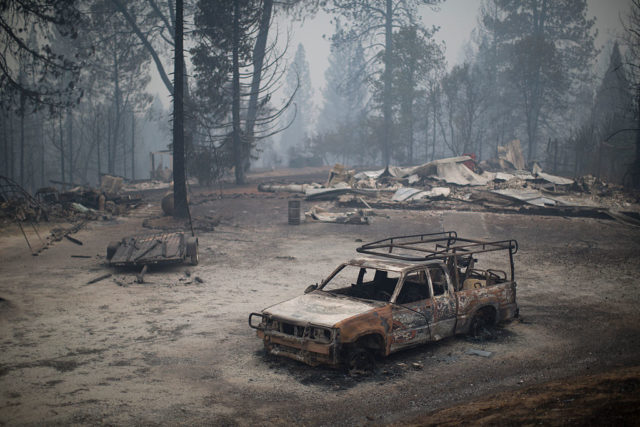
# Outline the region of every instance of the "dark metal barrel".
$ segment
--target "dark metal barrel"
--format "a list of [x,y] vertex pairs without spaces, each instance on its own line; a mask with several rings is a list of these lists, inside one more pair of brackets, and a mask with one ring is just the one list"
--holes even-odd
[[288,223],[291,225],[300,225],[300,200],[288,200]]

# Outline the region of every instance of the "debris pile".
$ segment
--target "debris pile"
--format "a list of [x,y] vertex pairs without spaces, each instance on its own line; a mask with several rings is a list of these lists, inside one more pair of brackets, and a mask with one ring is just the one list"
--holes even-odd
[[[19,228],[32,254],[37,255],[62,238],[66,238],[76,244],[83,245],[80,241],[69,236],[81,229],[88,220],[109,219],[113,215],[120,215],[137,206],[142,200],[141,195],[123,192],[123,179],[119,177],[104,176],[100,188],[96,189],[84,186],[78,186],[66,191],[59,191],[53,187],[40,188],[33,197],[26,190],[9,178],[0,175],[0,223],[15,223]],[[49,221],[51,219],[73,224],[70,229],[53,228],[48,236],[43,239],[36,225],[41,220]]]
[[93,188],[85,186],[77,186],[66,191],[59,191],[53,187],[45,187],[38,190],[34,196],[10,179],[0,175],[0,220],[7,222],[37,222],[54,218],[70,221],[83,220],[91,220],[107,218],[111,215],[121,215],[134,208],[142,201],[142,195],[123,191],[123,178],[104,175],[100,188]]
[[[498,157],[475,164],[473,154],[436,160],[421,165],[410,167],[390,166],[381,170],[355,172],[337,163],[331,171],[325,184],[260,184],[257,190],[265,192],[286,192],[303,194],[306,201],[333,200],[339,207],[356,208],[431,209],[483,210],[550,215],[581,216],[621,220],[620,214],[630,222],[640,224],[640,204],[618,186],[605,183],[591,176],[581,177],[575,180],[544,172],[538,164],[534,162],[527,170],[518,139],[498,148]],[[305,214],[308,220],[347,223],[368,223],[367,216],[354,211],[335,214],[315,206]]]

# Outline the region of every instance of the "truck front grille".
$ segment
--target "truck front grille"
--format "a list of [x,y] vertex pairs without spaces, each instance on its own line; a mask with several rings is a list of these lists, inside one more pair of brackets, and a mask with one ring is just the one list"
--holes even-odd
[[332,341],[334,333],[332,329],[313,325],[305,325],[307,326],[298,325],[275,319],[270,319],[267,323],[267,330],[276,331],[289,336],[308,339],[322,343],[329,343]]

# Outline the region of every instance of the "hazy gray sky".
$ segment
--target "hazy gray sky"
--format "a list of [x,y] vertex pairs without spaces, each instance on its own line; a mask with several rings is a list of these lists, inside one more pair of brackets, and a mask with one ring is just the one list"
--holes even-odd
[[[310,71],[316,108],[320,107],[322,102],[322,90],[325,85],[324,73],[328,65],[329,47],[329,38],[333,31],[330,16],[324,13],[319,13],[312,19],[308,19],[303,22],[291,22],[284,16],[279,17],[277,23],[282,36],[289,30],[292,38],[287,54],[289,62],[294,56],[298,43],[303,43],[310,66]],[[477,22],[477,17],[480,0],[447,0],[435,11],[427,7],[421,7],[420,12],[424,23],[429,26],[436,25],[441,28],[436,34],[436,40],[444,41],[446,48],[445,55],[449,67],[464,60],[464,46],[470,38],[471,33]],[[589,16],[596,16],[596,25],[599,32],[597,46],[605,46],[609,40],[622,32],[620,18],[628,11],[630,0],[588,0]],[[170,99],[158,77],[154,74],[151,91],[159,94],[165,105],[169,105]]]

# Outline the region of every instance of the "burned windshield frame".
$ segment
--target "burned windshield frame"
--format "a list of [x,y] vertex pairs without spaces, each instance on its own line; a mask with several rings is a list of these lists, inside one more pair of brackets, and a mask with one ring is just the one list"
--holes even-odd
[[[372,266],[365,266],[345,263],[341,265],[324,280],[318,289],[333,295],[343,295],[359,299],[363,299],[389,302],[393,302],[393,297],[397,292],[398,285],[403,282],[404,276],[401,272]],[[341,276],[338,281],[337,276]]]

